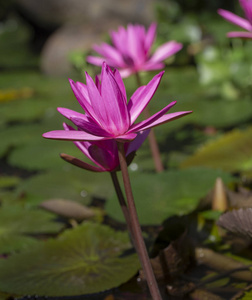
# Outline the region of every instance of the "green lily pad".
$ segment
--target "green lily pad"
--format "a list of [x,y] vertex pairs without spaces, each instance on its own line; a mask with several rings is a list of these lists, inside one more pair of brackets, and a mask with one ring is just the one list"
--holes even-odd
[[[225,183],[232,181],[232,177],[225,172],[203,168],[194,168],[194,169],[171,171],[166,171],[159,174],[133,172],[130,174],[133,193],[135,200],[140,222],[142,224],[159,224],[167,218],[173,215],[181,215],[192,211],[198,205],[199,199],[205,195],[212,187],[217,177],[221,177]],[[115,195],[106,202],[106,211],[114,218],[121,221],[125,221],[116,197]]]
[[20,178],[15,176],[1,176],[0,179],[0,188],[9,188],[15,186],[20,182]]
[[10,295],[5,293],[2,293],[0,290],[0,300],[6,300],[10,299]]
[[113,191],[113,186],[109,174],[105,173],[92,173],[63,162],[64,164],[64,168],[57,170],[37,175],[23,181],[17,188],[17,193],[25,193],[31,201],[28,201],[30,205],[38,204],[42,200],[54,198],[58,198],[69,199],[79,201],[86,205],[90,203],[90,199],[94,196],[101,198],[105,198],[112,195]]
[[18,250],[26,248],[37,241],[33,238],[26,235],[30,234],[51,233],[57,233],[63,228],[63,224],[58,222],[53,222],[54,215],[50,213],[39,210],[27,210],[17,206],[5,206],[0,209],[0,253],[4,253]]
[[139,262],[136,254],[127,255],[123,255],[124,251],[128,250],[131,246],[128,238],[128,234],[116,231],[106,226],[93,223],[85,223],[75,228],[65,231],[57,240],[50,240],[34,247],[28,252],[14,255],[7,259],[0,262],[0,289],[5,292],[10,292],[20,294],[34,294],[44,296],[69,296],[86,294],[100,292],[118,286],[127,281],[139,270]]
[[184,161],[181,165],[182,168],[190,167],[195,166],[204,166],[216,168],[220,168],[227,171],[248,171],[252,169],[252,138],[251,140],[252,132],[252,127],[242,131],[240,130],[234,130],[201,147],[196,153]]

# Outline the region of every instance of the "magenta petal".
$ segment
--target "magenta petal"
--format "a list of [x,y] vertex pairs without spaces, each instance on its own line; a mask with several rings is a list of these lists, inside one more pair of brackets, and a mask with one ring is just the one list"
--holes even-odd
[[140,28],[137,27],[140,25],[135,25],[129,24],[127,28],[128,35],[127,46],[128,53],[127,53],[130,58],[133,59],[134,63],[137,65],[139,64],[139,61],[142,62],[145,60],[145,54],[144,50],[146,50],[143,48],[144,38],[143,34],[140,34],[136,31]]
[[100,125],[104,128],[106,128],[109,122],[109,116],[107,111],[106,106],[103,100],[97,87],[87,72],[85,72],[86,78],[87,88],[89,96],[92,106],[93,110],[94,110]]
[[126,104],[127,102],[127,96],[125,86],[119,71],[116,68],[113,73],[116,81],[119,86],[120,89],[124,97]]
[[120,53],[117,49],[106,43],[102,43],[101,46],[99,46],[95,45],[93,48],[95,51],[105,58],[109,59],[109,61],[113,62],[113,66],[115,67],[124,65],[124,62]]
[[[86,113],[99,123],[99,122],[93,109],[90,104],[90,100],[85,99],[85,98],[81,93],[77,86],[73,80],[69,79],[70,84],[76,98]],[[89,97],[88,97],[89,99],[91,98]]]
[[164,73],[164,71],[161,72],[155,76],[153,78],[145,87],[137,90],[133,95],[130,100],[128,104],[128,108],[130,115],[131,120],[130,120],[132,125],[133,124],[137,118],[148,104],[156,91],[157,88]]
[[252,1],[250,0],[239,0],[241,6],[244,11],[246,17],[249,21],[252,26]]
[[219,9],[218,12],[219,16],[220,15],[228,21],[247,30],[250,31],[252,30],[252,26],[249,21],[245,19],[240,17],[233,13],[223,9]]
[[79,128],[90,134],[102,137],[107,137],[112,136],[102,128],[94,123],[93,123],[88,120],[82,119],[84,118],[74,117],[74,116],[69,119]]
[[108,150],[104,148],[100,147],[99,143],[95,144],[93,142],[93,144],[89,146],[88,150],[93,160],[103,168],[108,171],[110,171],[116,168],[119,164],[118,155],[118,151],[110,151],[114,148]]
[[166,43],[157,48],[157,49],[150,59],[149,62],[154,63],[152,62],[158,63],[156,62],[160,62],[167,58],[171,56],[182,49],[183,45],[180,43],[175,42],[177,41],[170,41]]
[[137,151],[141,146],[143,142],[144,142],[148,135],[150,131],[151,130],[146,130],[137,133],[137,137],[132,141],[126,145],[127,149],[126,152],[126,156],[132,152]]
[[237,31],[239,32],[231,32],[227,33],[227,37],[232,38],[239,38],[248,39],[252,39],[252,32],[241,32]]
[[72,110],[70,109],[59,107],[57,109],[59,113],[60,113],[65,117],[70,120],[72,117],[81,118],[85,120],[87,120],[87,119],[86,115],[80,113]]
[[185,115],[192,113],[192,111],[183,111],[181,112],[177,112],[164,115],[150,124],[147,125],[142,127],[141,129],[144,130],[155,127],[156,126],[161,125],[161,124],[169,122],[179,118]]
[[104,66],[102,74],[102,80],[101,93],[104,103],[106,103],[106,108],[109,116],[109,120],[108,125],[111,129],[111,132],[109,129],[108,131],[113,134],[116,135],[126,132],[129,126],[129,117],[127,108],[126,104],[126,100],[111,70],[106,66]]
[[148,51],[151,47],[154,42],[156,37],[156,33],[157,25],[156,23],[152,23],[148,29],[147,34],[146,32],[145,44],[144,44],[146,52],[148,52]]
[[137,134],[135,133],[134,133],[130,132],[132,133],[127,133],[123,135],[118,136],[117,135],[116,140],[121,141],[130,141],[136,138]]
[[176,104],[176,101],[174,101],[172,102],[164,108],[149,118],[130,127],[129,133],[130,132],[136,132],[142,130],[144,130],[153,126],[150,125],[162,116],[172,107]]
[[86,59],[87,62],[94,65],[101,66],[102,66],[102,64],[106,59],[102,57],[92,56],[87,56]]
[[90,101],[87,87],[84,83],[80,82],[76,82],[75,85],[78,89],[81,95],[84,97],[85,101],[85,102],[87,101],[91,106],[91,101]]
[[123,68],[119,70],[120,74],[122,78],[126,78],[130,76],[136,72],[130,68]]
[[96,141],[106,139],[108,138],[96,136],[90,134],[83,131],[72,131],[60,130],[56,130],[54,131],[47,132],[42,135],[44,138],[60,140],[82,141]]
[[145,63],[143,67],[144,72],[145,71],[158,70],[163,69],[165,68],[165,64],[162,62],[151,62],[149,61]]

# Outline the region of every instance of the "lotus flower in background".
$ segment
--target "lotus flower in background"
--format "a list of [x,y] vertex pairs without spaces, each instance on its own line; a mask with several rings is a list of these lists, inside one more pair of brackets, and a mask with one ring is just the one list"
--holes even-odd
[[[68,162],[79,167],[90,171],[97,172],[111,172],[115,171],[119,169],[119,161],[117,145],[115,140],[110,139],[110,140],[99,141],[95,142],[83,141],[75,141],[74,144],[81,150],[83,154],[93,162],[96,166],[91,165],[87,163],[72,156],[65,154],[61,154],[61,157]],[[124,146],[128,164],[130,164],[134,157],[136,151],[142,144],[148,135],[150,130],[146,130],[138,133],[136,138],[133,141],[124,143]],[[75,129],[63,122],[64,129],[68,131],[75,131]]]
[[158,74],[145,86],[138,88],[127,103],[127,98],[124,84],[120,75],[116,69],[112,72],[105,62],[102,67],[101,78],[101,83],[96,76],[96,84],[86,72],[86,84],[70,81],[71,86],[74,93],[85,113],[81,113],[65,108],[57,108],[60,113],[75,124],[78,130],[61,130],[51,131],[43,134],[44,138],[77,141],[97,141],[114,139],[118,141],[125,142],[135,139],[137,137],[137,133],[181,117],[192,112],[190,111],[185,111],[166,114],[169,109],[176,104],[176,100],[172,102],[151,117],[138,123],[134,124],[137,118],[148,104],[155,92],[159,84],[164,72]]
[[233,13],[223,9],[219,9],[218,12],[220,15],[228,21],[234,24],[239,26],[244,29],[248,31],[245,32],[241,31],[233,32],[229,32],[227,35],[228,37],[233,38],[237,37],[241,38],[250,39],[252,38],[252,0],[239,0],[240,4],[244,12],[246,19],[240,17]]
[[103,42],[101,45],[94,45],[93,48],[101,57],[95,56],[88,56],[87,61],[92,64],[101,66],[104,61],[111,67],[118,69],[122,77],[127,77],[134,73],[141,71],[146,71],[163,69],[165,65],[164,65],[163,61],[177,52],[182,49],[182,44],[175,41],[170,41],[158,47],[153,54],[149,53],[156,37],[156,24],[152,23],[146,32],[145,28],[141,25],[135,25],[129,24],[126,29],[124,27],[120,26],[117,31],[111,31],[110,34],[113,46]]

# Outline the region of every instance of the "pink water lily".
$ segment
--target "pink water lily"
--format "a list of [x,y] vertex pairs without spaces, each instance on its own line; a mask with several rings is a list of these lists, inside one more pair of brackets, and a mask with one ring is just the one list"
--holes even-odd
[[158,70],[164,68],[164,60],[182,49],[182,44],[175,41],[170,41],[157,48],[155,52],[151,55],[151,48],[156,37],[156,23],[152,23],[146,32],[144,25],[134,25],[130,24],[125,28],[120,26],[117,31],[111,31],[110,34],[113,46],[103,42],[101,45],[94,45],[93,48],[101,57],[95,56],[88,56],[87,61],[92,64],[101,66],[104,60],[111,67],[116,68],[119,70],[122,77],[127,77],[132,74],[141,71]]
[[[111,172],[115,171],[119,169],[119,161],[117,144],[115,140],[109,139],[111,140],[105,140],[93,142],[85,141],[75,141],[74,143],[81,151],[85,156],[95,164],[95,166],[89,164],[75,157],[65,154],[61,154],[61,157],[65,160],[77,166],[90,171],[97,172]],[[133,160],[134,154],[144,141],[149,133],[150,130],[144,130],[146,131],[139,132],[136,137],[133,141],[124,143],[124,147],[126,156],[129,164]],[[66,131],[77,131],[72,127],[63,122],[63,126]]]
[[241,6],[244,12],[246,19],[238,16],[237,15],[233,13],[223,9],[219,9],[218,12],[220,15],[228,21],[234,24],[239,26],[244,29],[248,31],[244,32],[242,31],[234,32],[229,32],[227,35],[228,37],[233,38],[237,37],[241,38],[250,39],[252,38],[252,0],[239,0]]
[[113,139],[120,141],[129,141],[136,138],[138,132],[146,130],[153,127],[176,119],[192,112],[190,111],[185,111],[166,114],[169,109],[176,104],[176,100],[172,102],[151,117],[139,123],[135,123],[136,120],[152,98],[159,84],[164,72],[158,74],[145,86],[138,88],[127,103],[127,98],[124,84],[120,75],[116,69],[112,72],[105,62],[102,67],[101,78],[101,83],[97,76],[94,84],[90,76],[86,73],[86,84],[70,81],[71,86],[74,93],[85,113],[81,113],[65,108],[58,108],[59,112],[68,119],[76,126],[78,130],[61,130],[51,131],[43,134],[44,138],[77,141],[97,141]]

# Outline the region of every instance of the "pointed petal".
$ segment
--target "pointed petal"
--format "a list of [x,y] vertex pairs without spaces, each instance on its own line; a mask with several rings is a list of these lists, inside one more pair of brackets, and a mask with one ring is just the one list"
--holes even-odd
[[95,83],[100,94],[101,94],[101,84],[99,78],[100,77],[96,75],[95,78]]
[[70,84],[74,94],[79,103],[86,113],[90,116],[98,123],[99,123],[99,120],[98,120],[94,111],[90,104],[90,98],[88,94],[88,96],[89,100],[85,99],[83,95],[82,95],[80,91],[73,80],[69,79]]
[[172,121],[188,114],[192,113],[192,111],[180,111],[182,112],[177,112],[164,115],[158,119],[151,123],[145,126],[141,127],[141,130],[145,130],[162,124],[165,123]]
[[239,0],[241,6],[244,11],[246,17],[252,26],[252,4],[251,0]]
[[70,109],[59,107],[57,109],[59,113],[63,115],[65,117],[70,120],[72,117],[81,118],[85,120],[87,120],[87,119],[86,115],[83,114],[72,110]]
[[137,135],[138,134],[134,133],[130,132],[132,133],[127,133],[123,135],[117,136],[116,139],[117,140],[121,142],[122,141],[126,141],[124,142],[130,141],[135,139]]
[[144,47],[145,46],[146,53],[148,53],[149,50],[154,42],[156,37],[156,33],[157,25],[156,23],[152,23],[148,29],[147,33],[146,34],[145,43]]
[[126,103],[127,102],[111,70],[105,65],[102,71],[102,80],[101,93],[104,103],[106,103],[107,114],[109,115],[109,124],[110,130],[107,131],[116,135],[126,132],[129,126],[129,117],[127,108]]
[[[136,132],[142,130],[144,130],[151,127],[153,127],[148,125],[150,125],[157,120],[162,116],[172,107],[176,104],[176,101],[174,101],[172,102],[160,111],[155,114],[149,118],[130,127],[129,132]],[[148,127],[146,126],[150,126]]]
[[117,83],[118,84],[123,95],[126,102],[127,104],[127,96],[125,86],[119,71],[116,68],[113,73]]
[[137,133],[137,137],[132,141],[129,143],[125,144],[127,150],[124,152],[126,152],[126,156],[133,152],[137,151],[141,146],[147,137],[150,131],[151,130],[146,130]]
[[120,53],[124,54],[126,53],[126,49],[125,45],[127,45],[127,33],[126,29],[122,26],[119,26],[118,29],[118,31],[111,31],[110,34],[112,42],[115,47]]
[[91,105],[91,101],[90,101],[88,92],[87,87],[84,83],[78,82],[76,82],[75,85],[78,89],[80,93],[89,104]]
[[103,172],[107,170],[100,168],[102,167],[96,167],[86,163],[72,156],[62,153],[60,154],[61,158],[70,163],[73,165],[74,165],[83,169],[85,169],[89,171],[96,172]]
[[42,135],[44,138],[60,140],[82,141],[96,141],[100,140],[107,139],[107,138],[96,136],[90,134],[83,131],[72,131],[60,130],[57,130],[53,131],[47,132]]
[[122,68],[124,69],[119,69],[120,74],[122,78],[126,78],[133,74],[135,72],[130,68]]
[[97,87],[87,72],[85,72],[86,78],[87,88],[89,96],[92,106],[93,111],[95,111],[95,114],[100,125],[104,128],[106,128],[109,123],[109,118],[107,112],[106,105],[103,100]]
[[154,63],[160,62],[171,56],[182,49],[183,45],[182,44],[175,41],[170,41],[166,43],[157,48],[157,49],[150,59],[149,62]]
[[101,66],[102,66],[102,64],[106,59],[102,57],[94,56],[87,56],[86,59],[87,62],[94,65]]
[[101,127],[96,124],[96,123],[88,121],[88,120],[74,116],[69,119],[80,129],[84,131],[93,135],[99,136],[102,137],[108,137],[112,135],[110,134]]
[[245,19],[240,17],[233,13],[223,9],[219,9],[218,12],[219,16],[220,15],[228,21],[247,30],[250,31],[252,30],[252,26],[249,21]]
[[227,33],[227,37],[232,38],[239,38],[248,39],[252,39],[252,32],[241,32],[237,31],[239,32],[231,32]]
[[165,68],[165,64],[162,62],[151,62],[149,61],[145,63],[142,68],[143,71],[150,71],[163,69]]
[[113,67],[115,67],[124,66],[124,62],[120,52],[117,49],[110,45],[106,43],[102,43],[101,46],[95,45],[93,48],[96,52],[105,58],[109,60]]
[[112,151],[115,149],[106,149],[99,146],[99,143],[94,144],[94,142],[88,149],[89,152],[94,161],[104,169],[108,171],[110,171],[116,168],[119,164],[118,151]]
[[128,24],[127,31],[128,37],[127,44],[128,56],[133,60],[135,65],[142,64],[142,63],[145,59],[144,46],[143,48],[144,38],[145,38],[143,34],[145,34],[141,31],[141,27],[143,27],[144,26],[140,26],[140,32],[138,29],[137,25]]
[[143,88],[138,89],[133,95],[130,100],[128,104],[128,108],[130,115],[130,120],[131,124],[133,124],[137,118],[148,104],[151,99],[156,91],[157,88],[164,73],[164,71],[161,72],[152,78],[153,79]]
[[[82,153],[92,161],[96,164],[96,163],[90,155],[88,149],[88,148],[91,144],[90,142],[86,141],[81,141],[83,142],[77,141],[75,141],[73,142]],[[73,127],[65,123],[63,123],[63,128],[67,131],[76,131]]]

